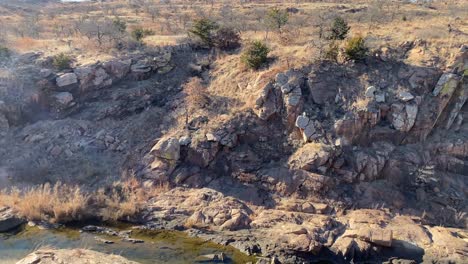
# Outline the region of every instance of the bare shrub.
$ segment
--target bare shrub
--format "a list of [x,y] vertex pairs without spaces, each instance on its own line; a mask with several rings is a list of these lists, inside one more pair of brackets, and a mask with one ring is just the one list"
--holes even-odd
[[232,28],[230,27],[220,27],[216,32],[213,38],[214,46],[222,50],[229,50],[238,48],[241,44],[240,43],[241,39],[239,33]]
[[185,125],[188,126],[189,118],[197,109],[204,108],[209,102],[209,98],[207,94],[204,86],[201,79],[197,77],[193,77],[183,86],[184,93],[186,94],[184,105],[185,109]]

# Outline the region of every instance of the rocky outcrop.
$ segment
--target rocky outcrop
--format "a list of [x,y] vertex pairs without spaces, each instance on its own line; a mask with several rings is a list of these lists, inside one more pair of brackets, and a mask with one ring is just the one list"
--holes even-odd
[[418,106],[414,104],[399,104],[397,103],[392,105],[391,110],[391,116],[392,124],[394,127],[396,129],[403,132],[409,132],[412,128],[414,126],[415,122],[418,112]]
[[17,262],[17,264],[58,264],[65,263],[88,264],[94,263],[97,264],[137,264],[137,262],[132,261],[128,260],[123,257],[116,255],[112,255],[101,253],[95,251],[84,249],[40,249],[30,254],[23,259]]
[[269,72],[259,75],[254,84],[255,90],[260,90],[261,92],[256,101],[256,112],[259,117],[264,120],[267,120],[276,114],[283,119],[288,128],[292,129],[296,120],[296,119],[302,110],[303,99],[302,94],[302,88],[304,84],[304,77],[302,73],[298,71],[290,70],[289,71],[278,73],[273,80]]

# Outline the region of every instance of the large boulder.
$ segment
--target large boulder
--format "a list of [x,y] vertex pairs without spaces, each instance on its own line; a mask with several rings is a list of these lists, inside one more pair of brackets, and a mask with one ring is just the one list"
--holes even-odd
[[78,83],[78,79],[76,74],[74,73],[65,73],[56,78],[56,82],[58,87],[63,88],[61,87],[66,87]]
[[179,140],[175,138],[165,138],[167,139],[162,139],[152,148],[151,152],[153,153],[159,158],[167,160],[171,160],[175,161],[179,160],[180,156],[180,147]]
[[21,225],[26,222],[24,220],[16,216],[11,209],[7,208],[3,207],[5,208],[0,208],[0,232],[4,232],[15,228]]
[[106,71],[113,76],[114,79],[118,80],[123,78],[129,73],[132,61],[133,60],[130,59],[126,60],[113,60],[103,63],[103,66]]

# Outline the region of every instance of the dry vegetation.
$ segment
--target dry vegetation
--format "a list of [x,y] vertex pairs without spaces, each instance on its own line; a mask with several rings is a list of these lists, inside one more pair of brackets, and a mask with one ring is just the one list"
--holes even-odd
[[80,187],[63,184],[59,182],[53,185],[49,184],[45,184],[21,190],[17,189],[7,190],[0,191],[0,206],[10,207],[21,216],[29,220],[36,221],[44,221],[56,223],[63,223],[80,220],[93,219],[108,221],[126,220],[137,215],[142,209],[145,202],[168,189],[168,185],[152,186],[143,186],[136,178],[131,178],[125,181],[115,183],[108,191],[102,188],[94,192],[83,191]]
[[[413,64],[431,64],[435,56],[445,57],[448,61],[461,44],[468,44],[468,1],[458,0],[448,0],[429,3],[378,0],[346,1],[188,1],[128,0],[40,5],[36,7],[22,6],[13,0],[0,3],[0,23],[8,26],[0,28],[0,48],[5,47],[14,52],[42,51],[47,55],[65,54],[80,64],[92,63],[118,54],[156,46],[171,45],[187,42],[187,32],[198,18],[208,18],[221,26],[228,26],[238,31],[243,44],[253,40],[261,40],[268,44],[270,61],[267,67],[254,71],[241,66],[240,51],[219,52],[211,59],[209,82],[205,83],[198,79],[193,79],[184,86],[188,102],[184,113],[180,113],[180,126],[187,126],[189,115],[196,115],[195,111],[204,111],[204,107],[217,109],[208,117],[213,121],[253,106],[255,92],[253,84],[260,73],[271,75],[288,68],[300,68],[322,59],[330,41],[324,37],[334,18],[341,15],[350,25],[349,37],[360,35],[364,37],[369,48],[373,50],[383,47],[397,47],[401,42],[419,39],[426,43],[425,49],[412,51],[407,60]],[[132,179],[115,185],[109,190],[85,191],[79,188],[58,183],[54,185],[47,184],[24,190],[17,189],[0,192],[0,205],[11,207],[27,219],[61,222],[90,218],[109,220],[125,219],[138,213],[146,201],[168,187],[164,186],[144,188],[140,182]],[[271,27],[265,17],[272,8],[289,12],[287,22]],[[298,157],[304,151],[317,153],[324,147],[317,143],[309,143],[292,157]],[[131,37],[135,29],[144,29],[152,32],[137,40]],[[356,108],[364,108],[369,100],[361,98],[352,105]]]

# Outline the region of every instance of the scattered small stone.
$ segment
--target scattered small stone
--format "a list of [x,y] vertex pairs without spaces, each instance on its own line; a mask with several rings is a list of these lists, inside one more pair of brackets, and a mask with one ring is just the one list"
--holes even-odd
[[406,91],[402,91],[398,93],[398,98],[403,101],[406,102],[413,100],[415,97],[410,93]]
[[196,258],[195,261],[198,262],[212,262],[210,261],[217,262],[223,262],[227,260],[227,256],[223,253],[218,253],[220,254],[210,254],[202,255]]
[[139,239],[129,238],[123,238],[122,241],[125,242],[129,242],[135,244],[144,243],[144,241]]
[[107,244],[114,244],[114,242],[109,240],[104,239],[99,237],[95,237],[95,240],[102,243]]

